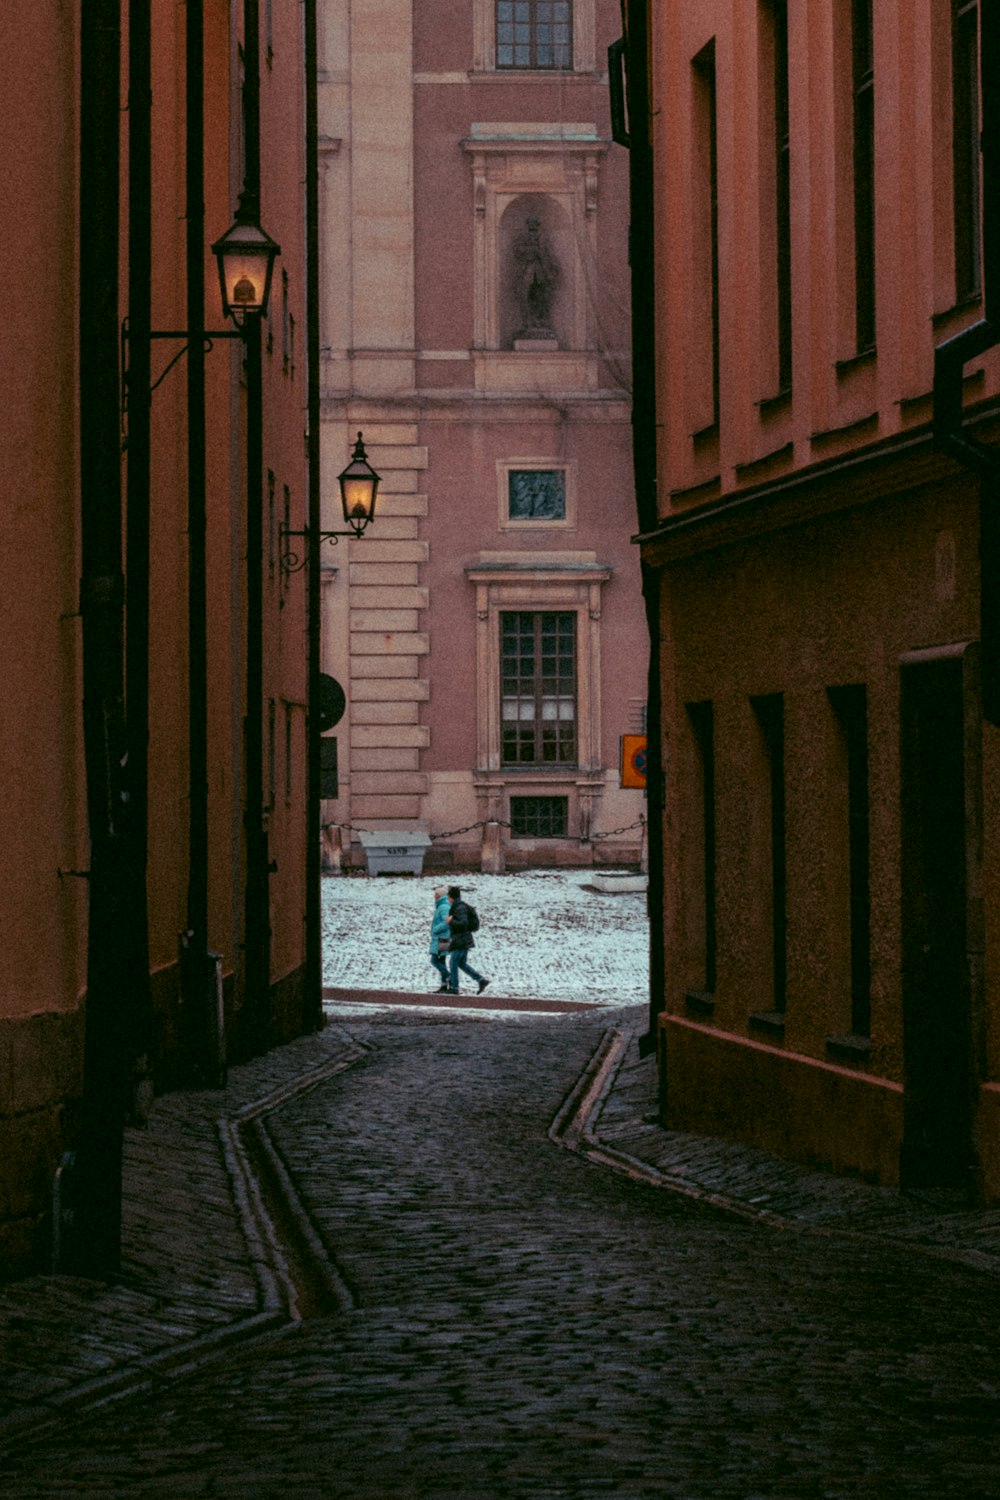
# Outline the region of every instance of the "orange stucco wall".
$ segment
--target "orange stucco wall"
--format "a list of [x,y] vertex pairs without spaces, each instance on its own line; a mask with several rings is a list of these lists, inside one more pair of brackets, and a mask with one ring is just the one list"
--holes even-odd
[[663,1018],[661,1045],[668,1083],[665,1123],[671,1127],[730,1137],[807,1164],[854,1174],[889,1186],[898,1182],[898,1155],[902,1132],[902,1088],[898,1083],[801,1056],[795,1053],[672,1016]]
[[[661,570],[664,723],[667,971],[663,1063],[670,1124],[733,1134],[774,1150],[895,1181],[908,1094],[904,971],[901,661],[909,652],[961,651],[980,634],[979,489],[975,477],[935,449],[930,430],[935,345],[983,316],[981,301],[956,296],[948,15],[931,0],[918,0],[905,14],[874,8],[875,336],[872,347],[857,347],[849,7],[788,7],[791,377],[785,390],[778,383],[775,146],[768,8],[696,0],[682,7],[651,7],[657,245],[660,528],[643,541],[646,560]],[[1000,1192],[994,1087],[999,1072],[996,901],[998,889],[997,730],[977,722],[968,745],[966,805],[977,825],[969,837],[969,972],[984,976],[971,1025],[969,1154],[987,1198]],[[830,690],[850,684],[866,690],[870,908],[870,1036],[852,1040],[846,764]],[[782,695],[787,987],[783,1015],[775,1015],[769,762],[754,701]],[[713,986],[706,977],[703,767],[688,705],[710,702],[714,719],[716,964]],[[1000,356],[995,348],[966,368],[966,408],[985,440],[996,443]],[[707,82],[715,66],[718,401],[713,411]],[[856,1074],[837,1066],[844,1042],[860,1042]]]
[[[18,208],[4,219],[11,274],[0,370],[0,545],[9,573],[0,601],[6,699],[0,746],[0,849],[4,941],[0,947],[0,1278],[45,1261],[53,1174],[79,1129],[87,964],[87,883],[89,848],[82,749],[77,356],[80,7],[13,0],[6,8],[0,68],[5,104],[0,143],[4,200]],[[301,1029],[305,852],[305,582],[283,583],[275,563],[287,485],[293,524],[303,524],[307,487],[304,423],[306,363],[304,165],[301,7],[293,0],[274,0],[262,46],[263,218],[282,250],[264,353],[264,465],[274,476],[278,504],[265,507],[265,793],[271,856],[273,1034],[284,1038]],[[155,1021],[148,1039],[150,1066],[160,1082],[175,1076],[178,1046],[178,944],[187,923],[189,778],[188,689],[187,397],[185,360],[164,373],[184,340],[154,340],[152,397],[149,814],[149,948]],[[232,1053],[247,1046],[239,1027],[243,906],[243,723],[245,712],[245,397],[238,344],[218,339],[207,356],[209,896],[209,946],[223,955]],[[185,329],[184,8],[158,0],[152,5],[153,329]],[[209,246],[232,222],[240,186],[237,5],[213,0],[205,6],[206,323],[221,326],[216,267]],[[120,307],[128,306],[128,114],[122,107]],[[122,90],[127,88],[127,4],[122,4]],[[276,725],[272,765],[267,727],[273,699]],[[292,318],[298,330],[293,358],[287,337]]]

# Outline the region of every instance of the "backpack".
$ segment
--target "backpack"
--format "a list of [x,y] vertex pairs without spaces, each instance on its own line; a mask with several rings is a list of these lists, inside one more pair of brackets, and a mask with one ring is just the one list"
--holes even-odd
[[465,902],[467,914],[467,928],[470,933],[474,933],[479,930],[480,922],[475,907]]

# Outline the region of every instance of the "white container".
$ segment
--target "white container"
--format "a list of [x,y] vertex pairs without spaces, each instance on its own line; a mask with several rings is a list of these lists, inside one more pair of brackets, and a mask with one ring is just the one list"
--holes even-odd
[[360,832],[359,837],[366,856],[367,872],[370,877],[385,874],[422,874],[425,852],[431,841],[427,833],[420,830],[380,830],[376,832]]
[[599,871],[592,874],[590,884],[597,890],[608,893],[619,892],[645,892],[648,887],[648,876],[640,873]]

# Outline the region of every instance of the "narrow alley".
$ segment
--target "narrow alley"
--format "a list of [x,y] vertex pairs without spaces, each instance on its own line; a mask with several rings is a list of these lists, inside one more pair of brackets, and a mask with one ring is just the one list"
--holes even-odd
[[[992,1333],[998,1259],[867,1233],[721,1211],[694,1195],[662,1191],[561,1148],[551,1131],[609,1030],[635,1037],[643,1012],[636,1006],[587,1014],[487,1016],[374,1009],[236,1072],[225,1095],[172,1096],[146,1160],[162,1188],[134,1242],[167,1265],[133,1254],[113,1328],[176,1325],[200,1305],[203,1319],[172,1356],[132,1357],[131,1376],[60,1407],[58,1391],[39,1388],[33,1409],[17,1379],[18,1323],[4,1311],[3,1496],[341,1497],[345,1500],[430,1500],[434,1497],[729,1497],[986,1496],[1000,1494],[1000,1401]],[[267,1104],[267,1139],[327,1273],[325,1306],[262,1315],[248,1290],[265,1251],[227,1238],[229,1267],[218,1247],[234,1227],[212,1185],[213,1127],[224,1116],[250,1121]],[[621,1140],[625,1114],[654,1106],[654,1073],[631,1057],[605,1095],[596,1134]],[[97,1373],[98,1340],[93,1332],[66,1345],[63,1375],[88,1347]],[[65,1323],[58,1281],[45,1300],[49,1341]],[[179,1272],[183,1285],[174,1309],[146,1295]],[[828,1216],[852,1186],[824,1179]],[[965,1231],[994,1246],[983,1218],[965,1217]],[[243,1336],[219,1342],[227,1316],[244,1320]],[[177,1226],[172,1246],[161,1244],[163,1214]],[[19,1316],[31,1317],[22,1287]]]

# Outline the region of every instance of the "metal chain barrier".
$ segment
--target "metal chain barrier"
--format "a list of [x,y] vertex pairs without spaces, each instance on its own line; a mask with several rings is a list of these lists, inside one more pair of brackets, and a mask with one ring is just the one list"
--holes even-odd
[[[565,841],[576,841],[584,844],[602,841],[644,826],[646,822],[645,815],[627,825],[609,831],[593,833],[588,836],[546,835],[547,838],[559,838]],[[511,829],[512,825],[509,821],[498,819],[487,819],[452,830],[428,835],[430,841],[435,841],[452,838],[465,833],[490,826],[496,826]],[[382,832],[386,831],[360,828],[348,822],[332,822],[323,825],[324,829],[338,829],[360,834]]]

